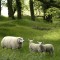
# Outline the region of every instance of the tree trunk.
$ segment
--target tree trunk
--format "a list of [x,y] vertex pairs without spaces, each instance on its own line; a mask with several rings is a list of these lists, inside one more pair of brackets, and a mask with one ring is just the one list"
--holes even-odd
[[31,18],[34,22],[35,21],[34,10],[33,4],[33,0],[30,0],[30,8]]
[[1,15],[1,0],[0,1],[0,17]]
[[16,0],[17,11],[17,15],[18,19],[21,19],[21,1],[20,0]]
[[46,20],[45,15],[46,11],[44,9],[43,12],[44,10],[44,15],[43,19]]
[[7,0],[8,8],[8,14],[9,18],[10,18],[14,19],[14,15],[12,5],[12,0]]

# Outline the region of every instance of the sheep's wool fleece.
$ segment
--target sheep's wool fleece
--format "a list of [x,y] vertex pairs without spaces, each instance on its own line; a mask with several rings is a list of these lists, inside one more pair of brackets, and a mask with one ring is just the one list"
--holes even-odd
[[33,51],[39,52],[40,50],[40,46],[39,48],[40,44],[30,43],[29,48]]
[[3,38],[1,42],[1,46],[4,47],[4,46],[8,48],[18,48],[19,45],[17,41],[18,38],[16,37],[11,36],[7,36]]

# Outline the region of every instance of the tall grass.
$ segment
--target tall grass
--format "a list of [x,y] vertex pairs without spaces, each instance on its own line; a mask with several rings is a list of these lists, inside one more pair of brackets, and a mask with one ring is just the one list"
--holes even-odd
[[[0,45],[0,60],[54,60],[52,59],[56,60],[60,60],[60,47],[59,49],[60,45],[60,21],[58,20],[54,20],[53,23],[47,23],[43,21],[40,19],[36,19],[36,21],[31,21],[31,20],[24,17],[24,19],[18,20],[13,20],[3,17],[1,17],[0,22],[0,41],[1,41],[3,37],[8,35],[11,36],[19,36],[23,37],[25,41],[24,40],[23,48],[19,49],[13,49],[15,50],[5,48],[3,49]],[[44,54],[32,52],[29,51],[29,40],[27,39],[34,39],[34,42],[41,41],[45,43],[52,43],[54,46],[54,55],[53,56],[47,55],[49,54]]]

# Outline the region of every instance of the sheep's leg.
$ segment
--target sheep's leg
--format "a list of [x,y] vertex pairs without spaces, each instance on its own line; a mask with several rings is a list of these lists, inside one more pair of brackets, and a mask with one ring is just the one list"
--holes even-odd
[[52,51],[47,52],[50,53],[48,54],[52,56],[53,55]]
[[53,54],[53,50],[52,47],[49,53],[52,57]]

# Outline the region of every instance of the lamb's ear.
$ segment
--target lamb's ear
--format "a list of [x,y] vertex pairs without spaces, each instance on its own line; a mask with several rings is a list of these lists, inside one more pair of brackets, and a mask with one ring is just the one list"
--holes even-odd
[[44,43],[41,42],[38,42],[40,45]]

